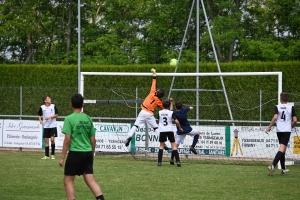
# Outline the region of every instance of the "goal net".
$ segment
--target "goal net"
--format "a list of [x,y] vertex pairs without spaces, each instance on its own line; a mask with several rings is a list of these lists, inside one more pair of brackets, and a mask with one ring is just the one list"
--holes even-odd
[[[170,93],[175,102],[179,100],[186,106],[195,107],[188,114],[188,119],[193,129],[200,131],[200,136],[196,147],[197,155],[188,150],[194,139],[188,135],[178,149],[182,162],[203,163],[228,163],[248,165],[253,164],[270,164],[279,148],[275,126],[269,134],[265,134],[265,130],[274,114],[274,107],[279,101],[279,97],[282,90],[282,72],[237,72],[235,73],[157,73],[157,88],[163,88],[166,94]],[[152,161],[157,161],[159,142],[158,138],[153,129],[149,128],[147,124],[137,129],[128,148],[124,143],[133,124],[140,110],[140,106],[144,99],[150,92],[152,73],[95,72],[81,72],[81,82],[80,93],[84,95],[85,101],[84,112],[88,114],[93,118],[96,131],[96,150],[98,155],[113,154],[119,155],[128,154],[137,159],[146,159]],[[286,155],[287,163],[297,163],[300,158],[300,141],[298,135],[298,126],[292,132]],[[170,150],[164,151],[163,161],[168,162],[172,151],[170,143],[166,142]],[[222,88],[220,81],[221,75],[227,88]],[[170,88],[173,76],[175,78],[174,87]],[[157,119],[158,109],[157,107],[154,114]],[[173,129],[176,134],[176,127],[174,122]],[[162,99],[168,98],[165,95]],[[199,81],[196,81],[197,76]]]

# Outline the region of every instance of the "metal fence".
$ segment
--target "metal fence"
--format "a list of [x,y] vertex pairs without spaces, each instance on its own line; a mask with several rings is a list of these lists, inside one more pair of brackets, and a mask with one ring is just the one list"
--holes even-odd
[[[181,100],[185,106],[192,106],[199,109],[199,117],[193,110],[189,114],[189,120],[193,123],[197,123],[211,125],[232,125],[233,122],[237,125],[269,123],[274,113],[274,106],[278,103],[277,92],[267,92],[261,89],[256,91],[247,91],[227,92],[229,104],[232,114],[233,120],[230,119],[228,107],[225,100],[224,93],[218,90],[212,91],[201,90],[199,93],[199,105],[196,105],[196,92],[188,90],[187,91],[174,89],[171,96],[176,101]],[[37,113],[40,107],[43,103],[43,95],[51,95],[52,101],[57,107],[59,112],[59,116],[58,120],[62,120],[66,116],[73,112],[70,105],[70,101],[72,94],[77,93],[77,88],[30,87],[8,87],[2,86],[0,89],[0,118],[5,119],[13,119],[17,118],[22,119],[37,119]],[[134,121],[140,109],[140,104],[149,92],[149,88],[119,88],[101,88],[85,87],[85,100],[97,100],[96,103],[86,103],[84,107],[84,112],[90,115],[94,120],[98,120],[112,122],[123,122]],[[291,93],[290,101],[298,101],[300,94]],[[166,89],[165,94],[169,93]]]

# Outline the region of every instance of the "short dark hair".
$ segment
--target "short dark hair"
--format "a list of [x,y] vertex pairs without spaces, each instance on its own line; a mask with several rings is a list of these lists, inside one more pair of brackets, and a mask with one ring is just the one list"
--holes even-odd
[[78,93],[74,94],[73,94],[71,98],[72,107],[75,108],[81,108],[83,104],[83,101],[84,99],[82,95]]
[[162,98],[164,95],[164,90],[161,88],[156,91],[156,96],[160,98]]
[[178,110],[182,109],[183,105],[181,101],[177,101],[175,104],[176,109]]
[[43,103],[45,101],[47,97],[52,98],[48,95],[44,95],[46,96],[43,96]]
[[166,110],[167,109],[169,108],[171,103],[169,99],[166,99],[162,101],[163,106]]
[[280,99],[284,102],[288,102],[289,98],[289,94],[286,92],[282,92],[280,95]]

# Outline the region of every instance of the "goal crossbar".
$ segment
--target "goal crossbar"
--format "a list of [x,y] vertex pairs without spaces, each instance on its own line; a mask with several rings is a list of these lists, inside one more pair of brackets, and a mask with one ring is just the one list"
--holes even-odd
[[[157,76],[170,76],[168,77],[177,76],[256,76],[260,76],[275,75],[282,76],[282,72],[224,72],[220,73],[214,72],[212,73],[156,73]],[[81,77],[82,79],[84,75],[94,75],[113,76],[151,76],[154,74],[152,73],[130,72],[81,72]]]
[[[196,77],[207,76],[236,76],[267,76],[271,75],[278,76],[278,105],[280,102],[280,94],[282,91],[282,72],[224,72],[220,73],[156,73],[157,77],[162,76],[167,77],[165,76],[172,77],[179,77],[192,76]],[[152,76],[153,74],[154,73],[149,73],[129,72],[81,72],[81,78],[80,89],[79,94],[80,92],[83,96],[84,94],[84,76],[96,75],[97,76]]]

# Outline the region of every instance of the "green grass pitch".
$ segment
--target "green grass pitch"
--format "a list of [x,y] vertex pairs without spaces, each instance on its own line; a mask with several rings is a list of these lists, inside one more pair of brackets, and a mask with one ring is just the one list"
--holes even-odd
[[[256,200],[260,199],[264,200],[269,199],[298,199],[300,195],[299,185],[300,175],[300,167],[297,165],[289,166],[290,172],[285,175],[280,175],[280,170],[276,169],[275,174],[269,177],[268,173],[267,166],[247,166],[239,165],[203,164],[199,163],[195,164],[183,163],[183,167],[171,166],[168,162],[164,162],[160,168],[156,166],[156,161],[136,160],[130,156],[113,156],[106,155],[102,156],[96,156],[94,160],[94,170],[95,178],[101,187],[106,200],[150,200],[154,199],[163,200],[218,199],[251,199]],[[60,154],[56,154],[56,160],[41,160],[42,152],[23,152],[0,150],[0,200],[66,200],[63,182],[63,168],[58,165]],[[75,178],[76,200],[84,200],[95,199],[89,189],[84,182],[82,176]]]

